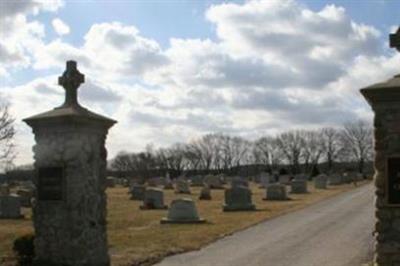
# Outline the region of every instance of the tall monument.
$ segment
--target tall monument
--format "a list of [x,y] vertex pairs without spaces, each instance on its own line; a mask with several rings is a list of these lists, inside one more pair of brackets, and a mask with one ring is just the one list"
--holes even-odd
[[[375,114],[374,122],[375,132],[375,175],[376,197],[375,205],[376,209],[375,244],[375,265],[380,266],[391,266],[400,265],[400,74],[387,81],[370,86],[360,90],[371,106]],[[390,46],[396,48],[400,51],[400,26],[397,33],[390,36]]]
[[23,120],[32,128],[36,143],[33,148],[34,156],[34,165],[36,173],[34,181],[37,187],[36,198],[36,203],[33,208],[33,218],[35,234],[35,265],[106,266],[110,264],[107,245],[106,222],[106,164],[107,152],[105,148],[106,137],[109,129],[114,125],[116,121],[94,113],[81,106],[78,102],[77,91],[79,87],[84,81],[84,75],[78,71],[76,61],[68,61],[63,75],[59,78],[58,82],[65,90],[66,95],[64,103],[59,107],[44,113]]

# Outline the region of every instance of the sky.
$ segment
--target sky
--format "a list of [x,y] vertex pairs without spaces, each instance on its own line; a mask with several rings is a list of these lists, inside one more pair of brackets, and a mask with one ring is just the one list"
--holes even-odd
[[149,142],[156,147],[164,147],[179,142],[187,142],[204,134],[215,132],[241,136],[251,140],[264,135],[272,135],[286,130],[341,126],[345,122],[361,119],[372,120],[373,114],[358,90],[362,87],[388,79],[400,72],[400,54],[388,46],[388,34],[396,31],[400,23],[400,1],[380,0],[327,1],[317,0],[189,1],[76,1],[0,0],[0,101],[9,105],[15,119],[17,153],[15,164],[27,164],[33,161],[31,148],[34,144],[33,134],[22,119],[60,106],[64,99],[64,90],[57,85],[57,77],[62,74],[67,60],[77,60],[79,69],[87,78],[78,91],[81,104],[91,110],[119,121],[109,132],[107,146],[109,157],[113,157],[120,151],[142,151]]

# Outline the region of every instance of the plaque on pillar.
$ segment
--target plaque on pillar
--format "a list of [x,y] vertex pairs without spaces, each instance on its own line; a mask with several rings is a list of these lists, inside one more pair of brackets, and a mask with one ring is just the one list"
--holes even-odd
[[393,206],[400,206],[400,157],[391,157],[393,158],[388,158],[387,165],[387,194],[386,192],[387,198],[387,204]]
[[38,185],[38,201],[60,201],[65,200],[65,194],[64,189],[65,185],[64,183],[65,181],[63,171],[63,167],[42,167],[38,169],[37,179]]

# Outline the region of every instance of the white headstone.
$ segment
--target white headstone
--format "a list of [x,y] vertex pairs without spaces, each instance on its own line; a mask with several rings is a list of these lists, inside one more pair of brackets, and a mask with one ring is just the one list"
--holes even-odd
[[202,223],[206,222],[204,219],[200,218],[198,214],[197,209],[193,200],[188,198],[184,198],[182,199],[176,199],[172,201],[167,217],[162,219],[161,222],[162,224],[167,223],[176,223],[180,224],[189,223]]

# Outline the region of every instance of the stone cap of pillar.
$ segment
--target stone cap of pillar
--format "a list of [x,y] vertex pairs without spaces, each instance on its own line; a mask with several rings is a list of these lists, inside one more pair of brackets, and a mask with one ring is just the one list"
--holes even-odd
[[60,106],[49,111],[24,119],[23,121],[33,128],[40,125],[61,124],[78,124],[97,125],[107,129],[114,125],[117,121],[90,111],[82,106],[78,103],[77,92],[80,84],[84,82],[84,75],[78,71],[76,61],[67,61],[65,70],[62,76],[59,77],[58,83],[64,88],[66,93],[65,98],[65,102]]
[[[360,90],[361,94],[365,97],[369,104],[373,107],[378,104],[400,103],[400,73],[392,78],[384,82],[375,84],[367,87]],[[400,109],[400,104],[399,107]]]

